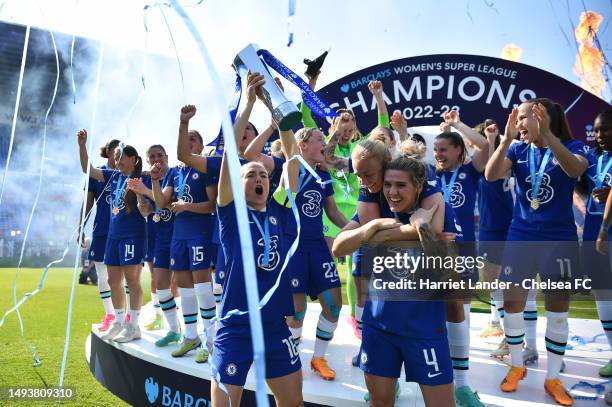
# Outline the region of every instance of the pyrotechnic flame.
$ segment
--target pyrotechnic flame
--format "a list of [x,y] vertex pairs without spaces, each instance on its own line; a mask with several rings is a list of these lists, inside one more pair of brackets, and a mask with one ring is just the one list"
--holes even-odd
[[592,11],[581,12],[580,21],[575,30],[575,35],[576,39],[579,44],[579,49],[573,69],[574,74],[581,78],[581,85],[584,89],[601,97],[601,93],[605,85],[605,81],[602,72],[604,65],[604,58],[599,49],[593,45],[595,35],[603,19],[601,15]]
[[501,53],[501,58],[512,61],[517,62],[519,62],[521,58],[522,54],[522,48],[515,44],[511,43],[505,45]]

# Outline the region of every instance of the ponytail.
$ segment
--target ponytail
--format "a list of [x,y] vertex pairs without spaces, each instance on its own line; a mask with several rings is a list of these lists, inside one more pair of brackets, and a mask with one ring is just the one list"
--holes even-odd
[[[136,160],[134,169],[129,177],[132,178],[140,178],[142,174],[142,158],[138,154],[135,148],[129,145],[124,147],[122,154],[130,158],[134,157]],[[136,208],[137,200],[135,192],[131,190],[126,190],[124,200],[127,214],[130,214]]]

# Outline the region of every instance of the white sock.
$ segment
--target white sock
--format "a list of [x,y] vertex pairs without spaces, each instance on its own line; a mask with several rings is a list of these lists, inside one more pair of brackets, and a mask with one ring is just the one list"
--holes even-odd
[[213,282],[213,294],[215,298],[216,314],[219,318],[221,315],[221,302],[223,291],[223,286],[219,284]]
[[126,309],[129,310],[130,308],[130,293],[129,288],[125,280],[123,282],[124,286],[126,301],[125,299],[126,305]]
[[569,332],[569,327],[567,318],[568,314],[567,312],[554,312],[546,311],[547,325],[545,337],[547,352],[547,372],[546,379],[554,379],[558,378],[562,364]]
[[102,299],[104,309],[106,314],[114,315],[114,311],[111,298],[111,291],[110,286],[108,283],[108,273],[106,265],[102,262],[93,262],[98,276],[98,287],[101,299]]
[[172,296],[172,292],[170,288],[166,289],[157,289],[157,294],[159,298],[160,302],[160,306],[162,310],[169,327],[170,331],[177,333],[180,332],[180,326],[177,314],[177,309],[175,300]]
[[162,312],[161,310],[157,292],[152,292],[151,295],[152,301],[156,316],[161,316]]
[[471,304],[469,303],[467,304],[463,304],[464,311],[465,321],[467,321],[468,331],[468,342],[469,340],[469,328],[471,320],[470,317],[471,308]]
[[364,308],[357,305],[355,305],[355,318],[357,323],[357,327],[359,331],[362,331],[362,329],[363,321],[362,323],[363,317],[363,312]]
[[[501,289],[497,289],[499,290],[492,291],[491,294],[491,322],[499,324],[500,323],[500,319],[501,317],[499,307],[498,300],[502,299],[503,300],[503,294]],[[502,303],[502,308],[503,306],[503,302]]]
[[189,339],[193,339],[197,337],[197,324],[198,306],[196,296],[193,288],[183,288],[179,287],[178,289],[181,297],[181,302],[185,329],[184,336]]
[[316,333],[316,337],[313,357],[324,357],[330,341],[332,340],[335,330],[337,326],[337,322],[331,322],[326,319],[321,312],[318,322]]
[[116,318],[115,320],[121,324],[125,324],[125,310],[121,309],[114,309],[115,318]]
[[504,316],[504,309],[503,294],[503,290],[499,289],[494,291],[493,292],[492,294],[494,302],[500,322],[503,320]]
[[536,290],[530,290],[528,296],[523,314],[523,316],[525,323],[525,337],[526,347],[537,351],[537,344],[536,340],[537,336],[537,304],[535,298]]
[[525,333],[525,323],[522,312],[514,313],[506,312],[504,318],[504,330],[510,353],[512,366],[518,367],[522,367],[524,366],[522,354],[522,349]]
[[291,331],[292,338],[295,344],[298,345],[301,338],[302,331],[302,327],[295,328],[289,327],[290,333]]
[[[608,341],[610,347],[612,348],[612,301],[608,300],[597,300],[596,304],[599,316],[603,329]],[[595,295],[597,299],[597,294],[595,291]]]
[[138,321],[140,313],[140,310],[135,310],[131,309],[129,310],[130,320],[130,325],[134,327],[138,326]]
[[462,322],[456,323],[448,322],[446,323],[447,327],[450,352],[452,362],[455,387],[457,389],[464,386],[468,386],[467,374],[469,369],[469,329],[468,320],[466,319]]
[[199,303],[199,307],[200,315],[203,321],[204,329],[209,337],[211,332],[210,333],[211,320],[216,316],[216,307],[215,298],[213,294],[211,282],[206,282],[202,283],[198,283],[194,284],[194,291]]

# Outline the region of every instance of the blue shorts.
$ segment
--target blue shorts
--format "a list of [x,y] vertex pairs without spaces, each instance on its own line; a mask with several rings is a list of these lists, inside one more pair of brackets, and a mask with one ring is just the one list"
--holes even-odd
[[221,245],[217,245],[216,259],[215,264],[214,283],[223,286],[224,282],[225,274],[225,255],[223,249]]
[[322,292],[334,288],[341,287],[339,276],[334,262],[325,240],[322,239],[313,241],[301,241],[296,251],[291,258],[288,265],[288,269],[291,273],[291,282],[293,293],[307,293],[311,298],[315,298]]
[[154,261],[155,249],[156,241],[155,234],[151,234],[153,235],[148,235],[146,239],[146,252],[144,257],[144,261],[147,262],[152,262]]
[[[253,358],[250,329],[250,325],[222,325],[217,331],[214,341],[214,351],[212,355],[211,376],[218,382],[239,386],[244,386]],[[266,377],[268,379],[286,376],[301,369],[301,363],[298,349],[294,343],[285,321],[282,320],[276,323],[263,325],[265,341],[265,355]]]
[[153,258],[154,268],[166,269],[170,269],[170,250],[171,242],[166,240],[167,241],[162,241],[156,240],[155,247],[153,252],[154,254]]
[[577,241],[521,241],[513,240],[514,236],[509,233],[504,252],[503,260],[501,266],[500,280],[520,284],[524,281],[534,279],[537,273],[543,282],[572,282],[576,277],[580,277],[579,249]]
[[209,268],[212,264],[213,254],[211,250],[212,245],[209,238],[202,237],[194,239],[172,239],[170,251],[170,269],[173,271],[190,271],[205,270]]
[[360,368],[366,373],[383,377],[400,378],[401,368],[403,363],[407,382],[414,382],[425,385],[441,385],[453,382],[453,371],[448,342],[446,335],[433,339],[410,338],[386,332],[364,323],[362,334],[362,341],[360,353]]
[[104,264],[111,266],[121,266],[134,265],[142,263],[145,249],[145,238],[128,238],[116,239],[108,238],[106,243],[104,260]]
[[499,265],[502,262],[506,238],[507,238],[507,231],[492,231],[480,230],[479,234],[478,249],[478,254],[486,258],[486,260],[490,263]]
[[88,260],[96,262],[103,262],[104,260],[105,249],[106,247],[107,236],[93,236],[89,249]]

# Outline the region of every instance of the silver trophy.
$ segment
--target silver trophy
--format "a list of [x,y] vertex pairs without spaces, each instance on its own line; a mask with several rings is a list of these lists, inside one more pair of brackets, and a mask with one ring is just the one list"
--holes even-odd
[[292,101],[288,100],[276,83],[265,64],[257,54],[258,47],[253,44],[249,44],[242,50],[238,54],[234,59],[233,66],[237,73],[245,80],[248,71],[257,72],[263,75],[265,80],[265,85],[263,86],[264,102],[271,112],[274,120],[278,125],[279,129],[283,131],[292,130],[300,121],[302,116],[296,105]]

